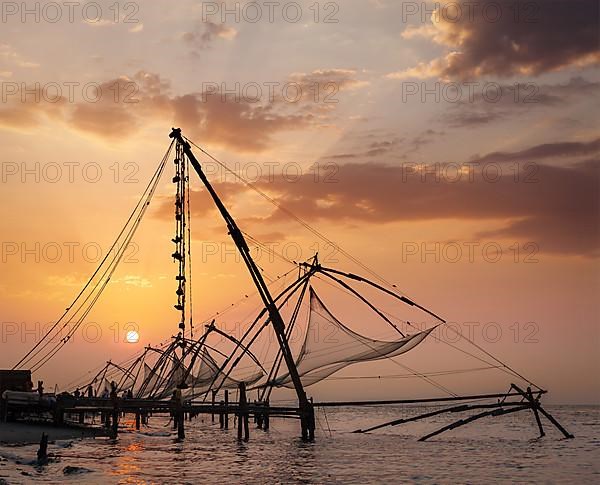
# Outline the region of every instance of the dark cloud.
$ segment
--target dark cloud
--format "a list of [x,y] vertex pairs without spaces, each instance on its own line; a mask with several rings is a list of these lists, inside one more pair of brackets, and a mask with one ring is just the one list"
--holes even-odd
[[[316,183],[312,174],[306,174],[293,183],[279,176],[271,180],[260,180],[255,184],[287,209],[302,218],[311,222],[377,224],[406,221],[479,220],[487,227],[497,225],[497,229],[480,232],[473,237],[494,238],[535,242],[543,252],[600,257],[600,158],[576,161],[581,155],[590,155],[598,150],[599,139],[588,142],[576,143],[569,142],[535,146],[518,152],[489,154],[478,158],[489,162],[504,162],[512,160],[542,160],[559,157],[573,162],[566,165],[556,166],[536,162],[535,171],[523,170],[516,180],[514,170],[503,171],[498,179],[493,182],[482,177],[480,171],[473,179],[466,175],[456,181],[450,176],[438,179],[434,176],[415,173],[413,165],[388,165],[380,163],[350,163],[340,166],[335,178],[337,183]],[[271,228],[289,221],[286,214],[276,209],[265,218],[254,217],[243,221],[252,233]],[[216,184],[216,189],[230,202],[248,190],[242,184]],[[196,197],[205,197],[196,201],[204,215],[214,210],[201,191]],[[165,214],[172,219],[172,206]]]
[[475,160],[484,163],[513,162],[536,161],[553,158],[578,157],[594,155],[600,155],[600,138],[587,142],[564,142],[541,144],[521,151],[513,152],[494,152],[481,157],[474,157]]
[[596,64],[600,61],[600,53],[598,49],[599,31],[599,2],[595,0],[550,0],[539,2],[516,2],[512,0],[498,0],[494,2],[472,2],[460,0],[460,15],[456,15],[456,10],[444,9],[448,4],[443,4],[432,17],[432,24],[419,28],[408,27],[402,35],[406,38],[425,36],[449,49],[444,57],[389,76],[398,78],[409,77],[438,77],[450,79],[470,79],[485,76],[537,75],[571,66],[582,66]]
[[298,129],[307,127],[313,119],[312,114],[289,114],[278,111],[274,105],[258,105],[240,100],[222,99],[220,95],[211,94],[206,96],[202,94],[177,97],[172,100],[175,123],[180,126],[184,126],[191,137],[201,138],[206,142],[224,145],[242,151],[259,152],[265,150],[270,146],[273,135],[281,131]]
[[196,27],[191,31],[185,32],[182,35],[182,39],[192,50],[192,54],[198,55],[200,51],[209,48],[217,39],[232,40],[237,36],[237,30],[224,24],[219,24],[208,21],[194,26]]
[[[94,102],[61,98],[54,102],[46,102],[41,95],[39,101],[32,94],[22,103],[18,94],[0,107],[0,126],[9,129],[26,130],[36,128],[49,119],[56,122],[61,122],[78,131],[96,136],[110,142],[127,139],[150,120],[160,120],[185,127],[190,136],[201,138],[206,142],[245,152],[259,152],[272,148],[274,135],[287,130],[297,130],[334,124],[336,103],[324,103],[326,79],[330,79],[339,86],[340,91],[361,86],[362,82],[352,80],[355,70],[335,70],[315,71],[307,75],[294,74],[290,79],[296,79],[304,94],[295,103],[276,97],[255,100],[223,94],[218,89],[205,92],[194,92],[178,96],[172,93],[170,82],[156,74],[140,71],[131,78],[125,76],[107,81],[100,85],[101,97]],[[321,97],[315,100],[316,92]]]
[[[431,129],[427,129],[410,138],[394,136],[390,138],[384,137],[380,140],[366,142],[366,150],[362,148],[353,153],[346,153],[334,154],[323,157],[326,160],[345,160],[361,158],[380,158],[384,157],[389,158],[407,159],[409,155],[413,155],[419,151],[422,147],[434,142],[436,138],[445,135],[445,132]],[[369,136],[365,139],[371,139],[376,138],[373,136]],[[347,138],[356,139],[354,135]]]
[[444,122],[449,126],[454,128],[465,127],[473,127],[478,126],[502,119],[506,118],[506,113],[498,111],[494,112],[474,112],[469,110],[459,111],[453,111],[445,114],[443,117]]
[[420,133],[416,136],[410,141],[409,148],[402,156],[402,158],[406,158],[409,155],[417,153],[423,145],[424,146],[433,143],[436,138],[445,135],[445,132],[441,131],[437,131],[432,129],[427,129]]
[[[442,116],[443,123],[452,127],[471,127],[514,118],[532,110],[547,108],[560,108],[585,100],[589,102],[596,102],[600,91],[600,83],[588,81],[581,77],[573,77],[567,83],[554,85],[533,83],[497,84],[484,95],[483,88],[474,89],[471,96],[466,89],[461,91],[460,101],[450,104]],[[455,93],[450,95],[454,100]]]

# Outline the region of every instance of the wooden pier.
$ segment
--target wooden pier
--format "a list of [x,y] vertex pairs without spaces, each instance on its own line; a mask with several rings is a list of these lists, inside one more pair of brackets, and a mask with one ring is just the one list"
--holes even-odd
[[135,416],[135,427],[138,431],[143,424],[147,424],[150,417],[157,416],[169,416],[173,421],[173,428],[177,433],[179,439],[185,439],[185,422],[199,415],[210,415],[212,423],[216,414],[221,429],[229,429],[230,417],[237,416],[237,429],[238,439],[248,441],[250,433],[249,425],[251,418],[259,429],[268,430],[271,417],[282,418],[302,419],[302,408],[286,406],[270,406],[268,402],[251,402],[246,399],[245,389],[240,385],[239,401],[229,401],[228,391],[225,395],[225,399],[217,402],[205,402],[185,401],[176,399],[166,400],[119,398],[75,397],[61,396],[51,405],[42,402],[38,404],[32,403],[26,406],[19,403],[4,402],[2,421],[16,414],[34,416],[38,419],[45,416],[58,426],[70,423],[85,426],[100,422],[108,431],[111,437],[117,438],[120,420],[127,414]]

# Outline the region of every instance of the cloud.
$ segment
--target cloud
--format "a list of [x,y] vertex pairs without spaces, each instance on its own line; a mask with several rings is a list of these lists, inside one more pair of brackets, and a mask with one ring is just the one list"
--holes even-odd
[[85,19],[81,21],[87,25],[91,27],[110,27],[116,25],[116,24],[117,23],[107,19],[89,20]]
[[236,101],[229,98],[223,99],[220,95],[213,93],[201,93],[200,95],[192,94],[175,97],[170,101],[176,125],[185,126],[187,132],[193,137],[201,137],[206,142],[222,145],[241,151],[254,152],[263,151],[270,147],[273,135],[281,131],[300,129],[309,125],[313,117],[309,114],[287,114],[279,112],[274,105],[256,105],[242,100]]
[[493,152],[482,157],[475,157],[473,158],[481,163],[503,163],[533,161],[544,160],[556,158],[569,158],[587,156],[600,156],[600,138],[587,142],[563,142],[542,144],[523,150],[515,152]]
[[553,0],[545,2],[515,2],[511,0],[499,0],[492,6],[461,0],[452,5],[459,5],[460,10],[450,10],[447,4],[437,7],[431,17],[431,24],[419,27],[409,26],[402,34],[405,39],[424,37],[445,48],[447,52],[443,56],[404,70],[388,74],[388,78],[397,79],[438,77],[444,79],[470,79],[486,76],[497,76],[506,77],[518,75],[534,76],[570,67],[581,67],[600,63],[600,52],[598,48],[599,9],[597,0]]
[[192,31],[184,32],[182,36],[183,41],[191,48],[194,55],[198,55],[200,50],[208,49],[217,39],[232,40],[237,36],[237,30],[224,24],[218,24],[208,21],[205,22],[197,25]]
[[[600,256],[600,139],[584,142],[567,142],[539,145],[515,152],[495,152],[476,158],[482,163],[520,161],[535,161],[534,172],[523,166],[516,181],[513,169],[502,172],[498,180],[491,182],[480,175],[472,178],[466,174],[457,181],[449,177],[436,180],[435,176],[415,172],[414,166],[364,162],[339,165],[335,183],[316,183],[312,174],[305,174],[293,183],[281,177],[260,180],[254,184],[289,210],[305,220],[330,224],[359,223],[363,225],[388,223],[451,220],[480,221],[487,227],[498,226],[491,230],[477,232],[474,237],[535,242],[542,252],[595,257]],[[269,230],[289,220],[283,212],[275,209],[264,218],[253,217],[249,224],[252,233],[262,229]],[[243,200],[248,190],[243,184],[215,183],[215,187],[228,203]],[[198,216],[213,214],[212,203],[204,192],[197,192],[192,203]],[[559,166],[540,162],[554,158],[570,162]],[[172,220],[172,200],[160,216]],[[578,161],[582,156],[588,156],[588,160]]]
[[[368,86],[370,81],[358,79],[358,71],[355,69],[321,69],[306,73],[294,73],[289,76],[289,82],[298,84],[302,88],[302,92],[307,94],[313,99],[320,93],[321,96],[334,95],[337,90],[353,90]],[[319,91],[315,90],[318,86]],[[331,88],[326,92],[328,87]]]
[[26,92],[16,83],[12,87],[16,88],[14,94],[5,93],[6,100],[0,108],[0,128],[7,129],[13,131],[26,131],[37,128],[47,120],[56,121],[63,119],[67,102],[66,98],[62,96],[53,99],[53,102],[42,102],[43,96],[41,85],[25,86]]
[[[25,59],[11,46],[7,44],[0,44],[0,60],[4,64],[10,67],[15,66],[23,68],[34,68],[39,67],[39,64]],[[3,72],[9,72],[8,70]],[[9,74],[12,75],[12,72]]]
[[[219,87],[202,92],[194,92],[181,95],[174,95],[169,81],[156,74],[140,71],[132,77],[124,76],[101,83],[98,91],[92,90],[86,95],[94,101],[80,99],[68,100],[62,97],[55,103],[46,102],[42,94],[37,101],[30,95],[23,103],[18,93],[0,108],[0,126],[12,130],[38,127],[46,119],[63,122],[72,129],[112,142],[128,138],[150,120],[166,120],[170,123],[183,126],[190,137],[202,138],[205,142],[244,152],[261,152],[273,147],[275,135],[283,131],[304,129],[319,126],[332,119],[330,114],[336,105],[332,104],[322,111],[323,100],[300,99],[296,102],[287,102],[281,98],[250,100],[221,93]],[[349,71],[319,71],[318,76],[322,82],[327,78],[325,72],[330,72],[344,87],[356,86]],[[96,92],[101,94],[97,100]]]
[[[323,157],[326,160],[339,160],[365,158],[387,157],[388,159],[394,157],[402,159],[406,159],[409,155],[417,153],[422,147],[431,143],[438,137],[445,135],[446,132],[427,129],[410,138],[396,136],[388,137],[367,143],[367,149],[349,153],[334,154]],[[351,133],[349,138],[355,138]]]
[[144,28],[144,24],[140,22],[140,23],[137,24],[129,29],[129,32],[132,33],[137,33],[142,32]]
[[[566,83],[552,85],[548,84],[524,83],[486,85],[492,88],[484,95],[483,90],[478,88],[474,89],[471,98],[468,94],[467,88],[461,88],[462,95],[457,103],[449,103],[448,108],[442,116],[442,122],[452,127],[471,127],[509,119],[534,110],[558,108],[583,100],[589,101],[597,98],[600,91],[600,83],[587,80],[581,77],[573,77]],[[454,92],[448,96],[454,96]]]

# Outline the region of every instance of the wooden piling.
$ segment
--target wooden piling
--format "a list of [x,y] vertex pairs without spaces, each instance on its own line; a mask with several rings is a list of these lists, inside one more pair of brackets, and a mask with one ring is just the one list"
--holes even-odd
[[118,421],[119,423],[118,411],[114,410],[112,416],[112,421],[111,426],[112,424],[111,431],[111,438],[116,439],[118,435]]
[[47,453],[48,439],[48,435],[44,433],[42,433],[39,448],[37,454],[37,460],[39,464],[44,463],[47,461]]
[[185,437],[185,432],[184,428],[185,418],[183,407],[183,395],[181,389],[177,389],[175,396],[175,413],[177,424],[177,428],[178,440],[183,440]]
[[[254,422],[256,425],[258,429],[262,429],[264,418],[264,413],[259,411],[254,413]],[[259,403],[258,404],[256,400],[254,403],[255,407],[258,407]]]
[[[220,410],[219,413],[219,423],[220,429],[224,429],[224,414],[223,410]],[[220,406],[223,407],[224,407],[224,402],[222,399],[220,402]]]
[[247,400],[246,393],[246,386],[245,382],[240,382],[239,385],[238,417],[238,440],[242,440],[242,434],[244,441],[249,441],[249,417]]
[[118,435],[119,410],[118,402],[118,398],[115,393],[112,397],[113,410],[112,411],[111,429],[110,438],[116,439]]
[[229,427],[229,416],[228,412],[229,398],[229,391],[225,389],[224,394],[224,404],[225,408],[224,415],[224,429],[228,429]]
[[141,417],[140,412],[136,412],[135,423],[135,429],[139,431],[140,429],[140,425]]
[[310,401],[308,407],[308,439],[309,441],[313,441],[315,436],[315,416],[313,402],[312,398],[310,398]]
[[59,404],[57,404],[53,412],[53,421],[55,425],[59,426],[63,424],[64,422],[64,412],[62,408]]
[[[214,409],[216,397],[217,391],[215,390],[211,390],[212,397],[211,401]],[[215,412],[211,413],[211,422],[214,423],[215,421]]]
[[264,432],[268,431],[270,426],[269,406],[269,402],[267,399],[264,404],[265,408],[265,412],[263,418],[263,426],[262,428]]

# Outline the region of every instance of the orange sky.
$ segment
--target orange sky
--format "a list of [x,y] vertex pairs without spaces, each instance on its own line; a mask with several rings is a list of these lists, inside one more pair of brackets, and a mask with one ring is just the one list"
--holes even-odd
[[[316,23],[309,2],[301,2],[304,17],[295,24],[276,14],[273,23],[264,18],[255,23],[215,14],[204,19],[200,3],[185,0],[175,10],[167,1],[139,2],[139,12],[120,12],[117,23],[104,1],[103,19],[93,22],[67,16],[55,23],[7,16],[0,42],[0,79],[3,97],[0,113],[1,166],[0,367],[9,368],[34,344],[44,325],[57,319],[98,264],[96,250],[106,251],[136,203],[168,145],[171,126],[181,126],[185,134],[407,294],[466,331],[474,327],[473,340],[548,390],[552,402],[597,402],[600,395],[596,377],[599,370],[598,161],[600,138],[597,128],[598,64],[597,3],[584,1],[544,3],[531,24],[507,15],[492,24],[479,14],[453,22],[429,14],[408,14],[397,1],[341,1],[335,14],[323,9]],[[173,279],[177,270],[171,260],[173,165],[169,162],[157,194],[134,241],[134,251],[123,261],[102,298],[87,320],[89,343],[79,334],[36,376],[61,387],[110,358],[117,361],[177,333]],[[254,289],[198,179],[192,175],[194,315],[198,325]],[[318,251],[325,264],[358,273],[365,271],[199,155],[205,169],[243,230],[298,261]],[[309,394],[325,399],[439,394],[416,379],[362,382],[359,391],[351,380],[338,379],[311,387]],[[397,361],[423,372],[478,367],[451,348],[432,339]],[[375,337],[395,338],[383,323],[347,306],[342,296],[317,282],[335,314],[357,332]],[[487,371],[449,377],[444,382],[456,392],[503,391],[511,380],[499,372]],[[392,375],[407,372],[391,362],[351,366],[339,376]],[[273,277],[291,270],[288,264],[256,252],[265,274]],[[258,305],[256,299],[217,323],[230,331]],[[100,86],[103,95],[94,103],[83,87],[87,82]],[[142,339],[136,344],[123,342],[127,329],[137,328]],[[392,305],[387,309],[403,318],[407,309]],[[452,334],[440,329],[437,336],[448,341]],[[457,101],[451,92],[458,85],[463,92]],[[252,100],[257,86],[263,91],[259,101]],[[231,92],[222,98],[215,88]]]

